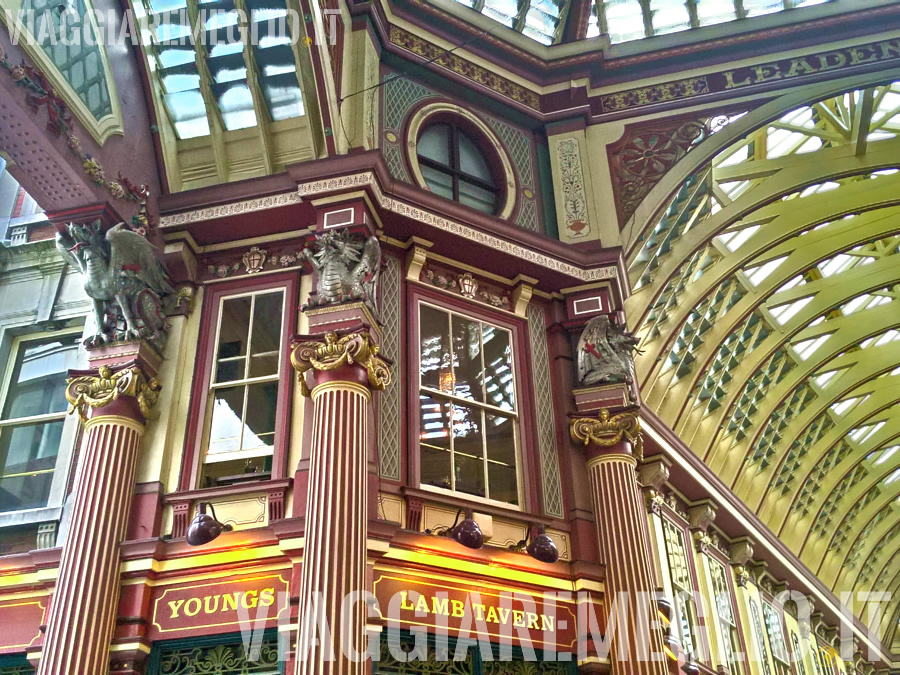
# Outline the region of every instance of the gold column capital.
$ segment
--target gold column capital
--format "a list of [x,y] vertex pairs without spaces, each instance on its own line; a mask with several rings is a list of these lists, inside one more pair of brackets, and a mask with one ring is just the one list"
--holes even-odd
[[390,363],[380,356],[378,346],[374,344],[368,331],[354,332],[339,336],[336,331],[328,331],[322,338],[309,340],[296,339],[292,345],[291,360],[293,367],[298,371],[302,394],[310,397],[310,390],[305,379],[305,374],[310,370],[321,372],[333,371],[343,366],[358,365],[366,371],[369,385],[372,389],[383,390],[390,384],[392,372]]
[[631,441],[634,453],[638,458],[643,456],[643,444],[638,411],[628,411],[612,415],[608,409],[603,408],[599,410],[597,418],[582,417],[571,420],[570,425],[570,435],[573,440],[586,446],[592,444],[604,448],[609,448],[625,440]]
[[96,374],[88,372],[70,377],[67,381],[65,396],[70,405],[69,413],[77,411],[82,421],[87,421],[88,409],[99,409],[107,406],[123,396],[134,398],[142,415],[148,419],[158,399],[162,386],[156,378],[147,378],[141,368],[136,365],[130,365],[115,371],[108,365],[100,365]]

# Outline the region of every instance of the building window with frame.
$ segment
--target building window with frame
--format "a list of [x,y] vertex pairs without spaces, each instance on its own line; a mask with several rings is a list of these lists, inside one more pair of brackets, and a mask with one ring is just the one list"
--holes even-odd
[[751,618],[753,623],[753,631],[764,675],[771,675],[771,666],[766,647],[762,624],[758,606],[755,600],[751,598],[749,602]]
[[65,396],[66,383],[69,369],[76,366],[81,332],[37,338],[19,338],[13,343],[13,365],[5,381],[0,422],[0,513],[46,507],[53,487],[58,455],[63,441],[63,430],[68,405]]
[[717,618],[720,630],[723,654],[729,670],[732,675],[739,675],[743,672],[742,663],[738,656],[742,651],[737,623],[733,609],[731,588],[728,580],[726,567],[718,561],[708,558]]
[[807,675],[805,665],[803,659],[803,653],[798,635],[792,631],[791,636],[793,651],[793,660],[796,665],[797,673],[799,675]]
[[454,121],[429,124],[422,132],[416,145],[416,151],[423,179],[430,190],[434,193],[486,213],[494,214],[498,208],[500,188],[488,161],[480,149],[478,139],[470,132]]
[[675,617],[678,623],[680,643],[685,653],[693,656],[697,655],[699,646],[696,633],[697,615],[693,597],[693,587],[688,559],[688,554],[682,529],[664,517],[662,520],[667,561],[675,608]]
[[779,675],[791,675],[790,659],[784,639],[784,635],[780,618],[773,608],[769,603],[763,602],[763,613],[770,649],[774,660],[776,673]]
[[271,478],[278,430],[278,407],[286,366],[283,351],[286,299],[286,290],[283,286],[262,290],[219,296],[215,325],[215,335],[207,398],[200,487],[213,487]]
[[424,488],[462,493],[507,505],[522,506],[517,400],[514,371],[512,331],[500,326],[421,302],[419,306],[419,409],[420,485]]

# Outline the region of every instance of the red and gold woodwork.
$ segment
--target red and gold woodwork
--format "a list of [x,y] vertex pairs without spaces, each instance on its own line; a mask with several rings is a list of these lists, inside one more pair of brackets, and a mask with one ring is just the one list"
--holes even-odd
[[650,624],[655,618],[648,601],[656,587],[650,561],[650,552],[645,513],[636,474],[637,457],[643,453],[638,411],[628,411],[612,415],[608,409],[601,408],[596,418],[581,417],[570,421],[571,439],[585,446],[597,536],[607,572],[606,582],[607,608],[611,613],[615,601],[617,625],[610,656],[613,672],[640,675],[663,675],[669,671],[666,662],[651,659],[664,653],[662,633]]
[[58,675],[62,673],[99,673],[108,671],[110,648],[114,630],[119,592],[120,543],[124,540],[133,495],[138,452],[147,418],[159,395],[160,384],[148,371],[146,364],[133,361],[117,369],[105,363],[93,371],[72,371],[65,397],[83,420],[85,430],[74,484],[71,523],[62,552],[58,576],[47,619],[47,628],[38,671],[42,675]]
[[[296,656],[296,675],[337,672],[350,674],[366,672],[366,662],[346,658],[346,654],[364,650],[367,610],[364,597],[354,604],[343,604],[347,595],[366,589],[367,536],[369,512],[368,470],[370,450],[370,424],[371,390],[382,390],[390,383],[391,368],[379,355],[368,327],[340,333],[333,331],[296,340],[290,357],[299,374],[303,394],[311,397],[313,405],[312,438],[309,461],[305,539],[299,596],[300,625]],[[318,612],[328,619],[332,635],[331,646],[316,635]],[[309,372],[312,388],[306,378]]]

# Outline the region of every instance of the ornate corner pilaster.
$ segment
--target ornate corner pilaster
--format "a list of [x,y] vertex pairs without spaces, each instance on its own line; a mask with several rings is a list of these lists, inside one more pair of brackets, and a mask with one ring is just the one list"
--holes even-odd
[[664,495],[654,488],[645,488],[645,497],[648,513],[658,516],[662,516],[662,507],[665,503],[665,499]]
[[570,435],[573,440],[586,446],[592,444],[606,448],[614,446],[624,439],[631,441],[634,454],[638,459],[643,459],[643,445],[638,411],[628,411],[611,416],[608,409],[602,408],[599,412],[597,418],[575,418],[570,423]]
[[306,372],[310,370],[321,371],[333,371],[343,366],[356,365],[366,370],[370,387],[375,390],[384,390],[391,381],[391,365],[379,355],[378,347],[371,340],[368,332],[355,332],[340,336],[335,331],[329,331],[322,339],[306,340],[295,340],[292,347],[291,360],[293,366],[298,371],[302,394],[307,397],[311,394],[305,379]]
[[736,581],[738,586],[742,588],[746,588],[751,575],[749,573],[742,565],[737,565],[734,569]]
[[77,411],[82,421],[88,420],[88,409],[99,409],[107,406],[121,397],[129,397],[134,398],[142,415],[145,419],[149,418],[158,400],[162,386],[156,378],[147,378],[139,366],[133,365],[114,371],[107,365],[100,365],[96,374],[79,375],[68,379],[65,395],[70,405],[69,413]]
[[709,534],[700,530],[696,530],[693,534],[696,552],[707,555],[711,546],[713,545],[713,541]]

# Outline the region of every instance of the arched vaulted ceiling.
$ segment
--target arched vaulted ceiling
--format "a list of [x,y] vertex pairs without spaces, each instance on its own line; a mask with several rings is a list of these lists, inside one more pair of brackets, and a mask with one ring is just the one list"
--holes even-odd
[[[628,262],[633,293],[627,304],[629,321],[641,341],[637,369],[645,404],[655,410],[814,572],[835,591],[889,590],[900,583],[900,355],[900,81],[845,93],[795,108],[723,149],[682,184],[661,216],[639,233]],[[888,642],[898,620],[897,608],[882,620]]]

